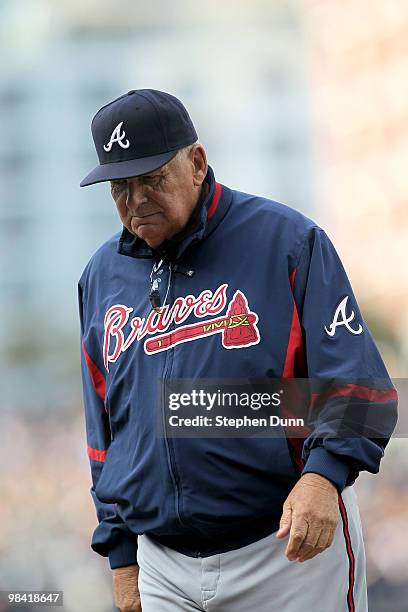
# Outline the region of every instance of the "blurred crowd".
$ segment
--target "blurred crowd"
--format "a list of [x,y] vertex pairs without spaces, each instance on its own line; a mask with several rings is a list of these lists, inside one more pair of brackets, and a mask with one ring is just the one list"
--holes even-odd
[[[110,612],[114,609],[109,564],[90,549],[90,538],[97,521],[92,500],[89,493],[90,479],[82,413],[79,407],[70,414],[58,414],[38,420],[7,415],[2,417],[2,444],[0,448],[0,591],[13,589],[46,590],[64,590],[64,611],[69,612]],[[16,610],[16,606],[2,607],[0,611]]]

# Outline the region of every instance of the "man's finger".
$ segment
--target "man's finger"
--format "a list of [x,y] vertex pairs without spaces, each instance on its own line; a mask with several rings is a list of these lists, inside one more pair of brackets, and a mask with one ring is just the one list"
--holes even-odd
[[299,559],[299,562],[303,562],[308,560],[319,554],[328,548],[332,544],[334,536],[335,529],[329,529],[327,530],[323,529],[320,534],[319,538],[313,551],[312,551],[307,555],[301,559]]
[[276,533],[276,538],[284,538],[289,534],[292,522],[292,511],[290,506],[284,506],[282,515],[280,521],[280,525],[279,529]]
[[288,559],[291,561],[296,559],[299,551],[307,535],[308,529],[308,524],[305,519],[292,516],[292,522],[289,540],[285,553]]
[[322,551],[330,547],[333,541],[336,528],[331,528],[333,529],[327,529],[326,533],[324,538],[323,532],[321,538],[319,541],[319,547],[321,547]]
[[309,525],[307,535],[302,545],[298,551],[297,558],[298,561],[301,562],[307,559],[316,554],[316,548],[318,545],[319,539],[323,531],[322,527],[316,528],[312,528],[310,524]]

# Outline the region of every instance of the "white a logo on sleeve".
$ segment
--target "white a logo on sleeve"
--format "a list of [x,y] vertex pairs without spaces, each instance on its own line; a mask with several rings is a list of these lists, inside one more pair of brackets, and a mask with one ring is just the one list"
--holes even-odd
[[327,329],[326,325],[324,328],[325,332],[331,337],[333,337],[336,331],[337,327],[344,326],[350,333],[354,335],[358,335],[362,333],[363,329],[361,324],[358,324],[357,329],[351,327],[350,324],[355,318],[355,314],[354,310],[351,310],[351,314],[347,317],[346,308],[349,297],[347,294],[340,302],[337,307],[332,322]]
[[107,144],[103,147],[106,152],[110,152],[114,143],[118,143],[117,144],[124,149],[129,148],[130,144],[129,140],[124,138],[126,135],[124,129],[121,134],[121,129],[123,124],[123,120],[115,127],[111,135],[110,140]]

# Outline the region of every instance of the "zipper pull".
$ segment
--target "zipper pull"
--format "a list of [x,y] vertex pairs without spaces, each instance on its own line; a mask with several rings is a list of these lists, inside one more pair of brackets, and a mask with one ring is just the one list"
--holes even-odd
[[190,277],[194,276],[195,272],[195,271],[179,264],[175,264],[173,267],[173,269],[174,271]]

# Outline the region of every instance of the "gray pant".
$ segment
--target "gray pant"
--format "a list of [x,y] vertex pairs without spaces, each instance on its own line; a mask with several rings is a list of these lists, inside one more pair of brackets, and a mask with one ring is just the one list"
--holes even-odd
[[365,568],[365,557],[360,518],[356,494],[353,487],[346,487],[339,500],[340,516],[332,545],[322,553],[303,563],[288,561],[284,553],[289,538],[278,540],[274,533],[251,544],[238,549],[204,558],[191,558],[155,542],[146,534],[139,537],[138,562],[140,567],[139,584],[143,612],[207,611],[212,612],[274,612],[301,612],[308,610],[315,612],[367,612],[367,602]]

